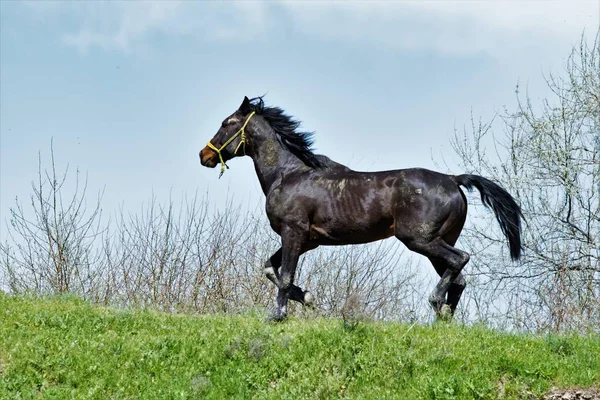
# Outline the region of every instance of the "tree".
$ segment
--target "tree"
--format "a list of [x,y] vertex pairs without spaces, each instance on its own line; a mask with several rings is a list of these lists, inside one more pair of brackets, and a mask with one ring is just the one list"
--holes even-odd
[[[505,110],[500,116],[501,134],[495,135],[493,131],[494,122],[473,124],[471,131],[455,132],[453,146],[466,170],[489,175],[503,184],[520,201],[526,220],[524,228],[524,259],[519,265],[503,262],[509,257],[497,257],[503,250],[501,233],[488,224],[484,215],[464,235],[462,244],[479,257],[473,257],[471,278],[479,290],[472,290],[472,300],[480,314],[493,315],[493,307],[508,317],[514,328],[559,331],[574,329],[598,328],[600,323],[600,29],[592,44],[588,44],[583,36],[578,46],[574,47],[566,63],[566,76],[551,75],[545,79],[551,95],[536,106],[528,95],[523,96],[518,85],[516,91],[518,104],[515,111]],[[493,151],[486,148],[489,143]]]

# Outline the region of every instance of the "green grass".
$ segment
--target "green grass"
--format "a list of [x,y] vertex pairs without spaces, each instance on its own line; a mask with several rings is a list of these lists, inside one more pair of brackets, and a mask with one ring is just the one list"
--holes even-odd
[[546,337],[506,334],[479,327],[465,327],[454,324],[439,324],[427,326],[386,323],[361,323],[352,329],[344,328],[339,320],[293,318],[281,324],[266,324],[259,315],[213,315],[209,316],[171,315],[148,311],[127,311],[97,307],[72,297],[36,299],[31,297],[12,297],[0,293],[0,398],[97,399],[332,399],[448,399],[537,398],[553,386],[593,386],[600,381],[600,336],[552,336]]

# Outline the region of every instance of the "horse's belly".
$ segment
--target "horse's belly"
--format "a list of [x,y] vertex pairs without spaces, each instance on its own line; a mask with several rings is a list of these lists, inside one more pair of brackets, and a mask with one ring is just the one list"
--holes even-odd
[[383,239],[390,237],[394,234],[393,221],[384,220],[367,226],[340,224],[336,226],[331,224],[310,224],[310,242],[322,245],[335,245],[356,244],[367,243]]

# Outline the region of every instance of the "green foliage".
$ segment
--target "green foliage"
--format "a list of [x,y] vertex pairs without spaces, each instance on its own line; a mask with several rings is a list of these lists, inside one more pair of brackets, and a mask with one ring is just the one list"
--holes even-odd
[[23,399],[37,398],[120,399],[223,399],[227,398],[288,399],[464,399],[521,398],[531,395],[538,396],[553,386],[589,386],[600,382],[600,336],[548,336],[516,335],[492,331],[483,326],[468,327],[443,323],[426,326],[389,323],[357,323],[349,330],[340,320],[324,319],[305,320],[294,318],[281,324],[266,324],[259,315],[173,315],[144,310],[122,310],[97,307],[72,297],[35,298],[0,295],[0,398]]

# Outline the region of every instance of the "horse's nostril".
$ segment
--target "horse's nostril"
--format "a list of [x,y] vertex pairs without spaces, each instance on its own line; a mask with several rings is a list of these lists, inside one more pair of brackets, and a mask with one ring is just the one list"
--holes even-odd
[[203,150],[200,154],[200,159],[201,165],[206,167],[213,168],[215,167],[217,163],[214,157],[211,153],[210,151],[205,151]]
[[203,166],[207,166],[211,159],[211,156],[209,152],[209,151],[205,148],[201,150],[199,154],[200,161]]

